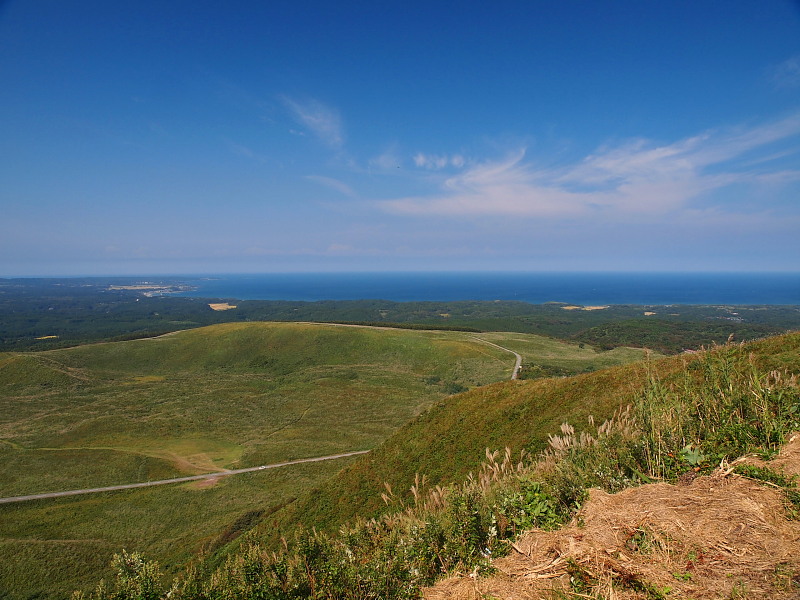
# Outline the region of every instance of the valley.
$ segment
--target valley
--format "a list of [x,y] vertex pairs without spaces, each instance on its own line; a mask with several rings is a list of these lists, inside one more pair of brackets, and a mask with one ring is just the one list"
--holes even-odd
[[510,379],[516,360],[509,350],[520,353],[526,366],[584,372],[643,358],[641,349],[604,352],[530,334],[424,331],[291,323],[229,323],[126,342],[105,342],[35,353],[0,354],[0,440],[0,495],[6,497],[114,486],[248,468],[255,470],[239,475],[178,484],[24,502],[0,506],[0,586],[15,598],[34,593],[55,597],[96,582],[97,574],[107,572],[112,553],[132,547],[158,560],[168,570],[177,569],[191,557],[218,551],[217,537],[245,515],[255,514],[245,531],[324,482],[359,457],[262,470],[261,465],[374,449],[395,431],[454,394]]

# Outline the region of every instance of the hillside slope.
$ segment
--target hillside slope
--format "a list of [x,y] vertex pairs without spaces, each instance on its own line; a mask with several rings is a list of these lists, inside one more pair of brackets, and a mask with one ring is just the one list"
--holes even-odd
[[[179,332],[151,339],[96,344],[51,351],[0,354],[0,496],[10,496],[139,482],[373,448],[403,424],[454,392],[510,378],[515,359],[511,353],[485,343],[477,334],[292,323],[231,323]],[[60,597],[73,588],[94,584],[97,573],[107,573],[112,554],[124,548],[135,548],[158,560],[168,570],[177,569],[199,553],[213,552],[330,477],[354,459],[263,471],[205,482],[0,506],[0,597]],[[514,333],[507,341],[533,366],[577,372],[635,359],[642,353],[624,349],[603,353],[539,336]],[[508,338],[497,333],[486,338],[502,346]]]
[[[275,541],[282,535],[289,535],[297,523],[333,531],[353,516],[375,516],[388,510],[381,498],[387,486],[407,499],[417,474],[424,475],[429,486],[462,481],[467,474],[476,471],[485,458],[485,451],[508,447],[515,456],[520,450],[536,452],[546,448],[548,436],[557,433],[562,422],[571,422],[579,430],[585,425],[590,414],[598,424],[621,407],[632,403],[641,395],[650,374],[666,379],[683,376],[688,365],[697,360],[699,355],[687,354],[678,356],[620,366],[593,373],[565,378],[503,382],[489,385],[443,400],[402,428],[369,454],[355,461],[321,486],[266,521],[256,534]],[[800,373],[800,334],[790,334],[750,343],[746,346],[758,367],[767,371],[778,368]]]
[[[91,600],[123,600],[144,597],[196,600],[221,597],[239,600],[258,598],[362,600],[369,598],[409,600],[443,576],[457,576],[426,591],[430,598],[624,598],[650,600],[674,597],[741,598],[796,598],[800,565],[795,552],[800,536],[795,519],[800,507],[800,492],[791,476],[800,448],[772,460],[753,462],[753,455],[769,460],[800,425],[800,333],[744,345],[732,344],[695,355],[659,360],[652,363],[570,379],[488,386],[491,402],[474,391],[445,401],[394,435],[374,455],[357,461],[311,495],[272,515],[285,527],[289,543],[269,546],[277,525],[270,516],[216,568],[187,570],[170,591],[158,581],[158,566],[128,553],[117,557],[120,578],[113,588],[98,587]],[[348,480],[357,494],[369,487],[364,466],[382,452],[384,461],[404,469],[447,464],[456,472],[469,468],[458,452],[491,439],[496,427],[515,430],[494,412],[509,415],[529,400],[531,419],[511,418],[517,426],[516,444],[533,448],[547,435],[546,452],[518,460],[511,454],[477,453],[473,475],[444,487],[427,485],[416,477],[410,495],[381,488],[350,499],[342,488]],[[616,413],[608,421],[565,424],[552,432],[535,431],[535,409],[544,414],[544,399],[556,404],[566,420],[618,401]],[[343,520],[354,504],[379,498],[391,505],[380,518]],[[294,528],[315,505],[328,530]],[[496,562],[500,578],[480,580],[491,573],[491,560],[512,553]],[[622,411],[620,401],[634,405]],[[373,462],[373,475],[383,467]],[[403,454],[417,458],[412,465]],[[520,398],[513,391],[529,391]]]

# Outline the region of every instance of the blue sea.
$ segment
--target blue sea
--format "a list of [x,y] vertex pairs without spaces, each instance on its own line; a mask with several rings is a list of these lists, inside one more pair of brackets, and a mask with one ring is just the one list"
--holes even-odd
[[698,304],[800,305],[800,273],[560,273],[464,272],[430,273],[392,273],[297,273],[211,276],[186,280],[196,289],[180,294],[185,296],[248,300],[290,300],[303,301],[377,299],[399,301],[515,300],[538,304],[552,301],[583,305],[630,304],[645,305]]

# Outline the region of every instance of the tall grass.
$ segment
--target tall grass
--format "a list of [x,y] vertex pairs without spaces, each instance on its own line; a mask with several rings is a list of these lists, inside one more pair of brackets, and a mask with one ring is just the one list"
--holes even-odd
[[674,477],[683,467],[701,468],[726,459],[732,460],[749,453],[758,452],[768,456],[777,451],[788,433],[800,427],[797,375],[775,370],[764,373],[756,367],[753,356],[741,346],[729,346],[708,351],[702,359],[688,364],[679,382],[665,382],[651,375],[649,384],[637,400],[635,407],[636,417],[642,431],[641,446],[644,464],[651,476],[662,478]]
[[684,369],[675,376],[660,377],[655,368],[650,368],[646,385],[636,397],[633,405],[621,410],[611,419],[596,428],[591,420],[587,429],[578,434],[570,424],[563,424],[561,435],[550,436],[550,446],[535,469],[563,510],[570,510],[580,505],[588,489],[596,486],[612,493],[640,483],[656,480],[672,481],[710,471],[724,463],[730,463],[747,454],[756,453],[767,458],[775,454],[790,432],[800,429],[800,393],[796,375],[783,371],[763,371],[757,367],[754,356],[742,345],[730,345],[712,349],[699,356],[687,359]]

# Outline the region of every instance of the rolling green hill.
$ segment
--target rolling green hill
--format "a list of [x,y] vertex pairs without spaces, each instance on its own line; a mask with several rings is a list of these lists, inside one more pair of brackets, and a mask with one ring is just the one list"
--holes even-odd
[[[229,324],[194,330],[159,338],[120,343],[98,344],[47,353],[7,355],[0,363],[6,390],[0,430],[5,440],[29,450],[53,454],[53,450],[90,450],[107,453],[99,463],[119,454],[146,456],[164,461],[160,474],[195,473],[368,448],[442,394],[446,383],[466,387],[504,378],[513,364],[504,353],[468,339],[411,332],[285,324]],[[115,483],[101,469],[73,482],[77,487]],[[3,482],[0,491],[6,495],[44,490],[29,484]],[[119,473],[124,480],[136,479],[134,473]]]
[[[207,570],[184,572],[176,597],[191,599],[219,597],[342,598],[413,598],[437,577],[454,571],[479,575],[493,555],[509,549],[508,540],[515,530],[537,526],[558,527],[585,498],[589,487],[600,487],[611,493],[655,479],[686,484],[699,474],[710,474],[727,461],[755,452],[769,458],[800,424],[797,374],[800,370],[800,332],[744,345],[727,345],[708,352],[659,359],[567,378],[494,383],[445,399],[403,427],[372,452],[353,461],[333,477],[278,510],[258,516],[259,524],[209,558]],[[741,466],[746,477],[766,482],[785,493],[786,519],[796,512],[800,499],[795,483],[769,467]],[[549,445],[549,454],[520,462],[520,467],[486,458],[484,448],[542,450],[554,433],[562,436]],[[566,568],[568,586],[579,595],[602,584],[590,572]],[[644,597],[655,597],[644,575],[608,579],[616,588],[644,592]],[[128,554],[129,571],[137,585],[154,581],[147,564]],[[692,545],[678,549],[682,566],[700,551]],[[800,572],[786,562],[763,567],[765,573],[782,567],[791,578]],[[393,489],[391,507],[382,505],[386,482]],[[276,537],[283,532],[291,542],[286,550]],[[118,598],[139,598],[134,586]],[[566,421],[574,424],[576,431],[557,426]],[[102,593],[91,597],[104,600],[118,597]],[[372,521],[356,518],[381,515],[386,517]],[[414,475],[426,474],[427,488]],[[614,422],[597,425],[615,412]],[[633,404],[631,413],[618,410]],[[155,582],[152,589],[168,589]],[[414,483],[416,493],[405,492]]]
[[[0,497],[136,482],[372,448],[437,402],[461,401],[450,393],[509,379],[515,359],[511,353],[485,343],[480,338],[521,353],[526,365],[577,373],[640,358],[642,352],[620,350],[604,353],[533,335],[417,331],[311,324],[269,323],[232,323],[185,331],[151,339],[97,344],[44,352],[0,354]],[[142,550],[172,570],[200,551],[215,550],[270,516],[356,459],[352,458],[218,479],[213,485],[190,484],[0,505],[0,589],[9,597],[56,597],[75,587],[93,584],[108,567],[111,554],[125,548]]]
[[[606,419],[622,406],[632,404],[645,386],[650,372],[664,378],[681,376],[696,357],[691,354],[614,367],[595,373],[564,378],[496,383],[458,395],[436,405],[402,428],[374,451],[351,464],[312,493],[286,509],[286,515],[277,514],[268,524],[273,528],[297,521],[306,525],[334,529],[356,515],[366,516],[378,514],[386,509],[380,497],[388,482],[394,491],[407,493],[417,474],[425,475],[431,485],[459,482],[470,472],[475,472],[485,458],[485,450],[509,447],[515,455],[521,450],[537,452],[545,448],[549,435],[557,433],[561,423],[570,422],[580,429],[591,414],[598,423]],[[777,369],[800,372],[800,333],[751,342],[748,347],[757,365],[765,372]],[[265,525],[263,534],[269,538],[270,533]]]

